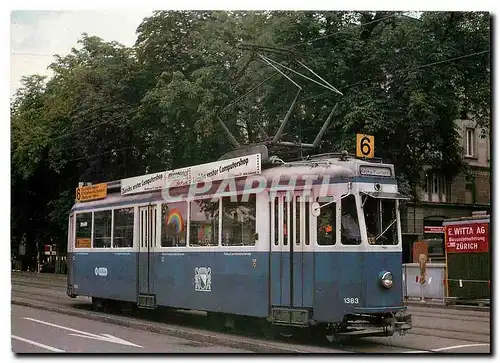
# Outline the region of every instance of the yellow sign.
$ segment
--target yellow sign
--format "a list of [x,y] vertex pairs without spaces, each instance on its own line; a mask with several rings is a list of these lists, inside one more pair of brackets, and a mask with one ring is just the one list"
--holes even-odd
[[101,183],[95,185],[80,187],[76,188],[76,201],[79,202],[105,198],[107,195],[107,183]]
[[91,248],[91,239],[89,238],[77,238],[76,241],[75,247],[78,248]]
[[356,137],[356,156],[358,157],[373,158],[374,156],[374,136],[362,134],[357,134]]

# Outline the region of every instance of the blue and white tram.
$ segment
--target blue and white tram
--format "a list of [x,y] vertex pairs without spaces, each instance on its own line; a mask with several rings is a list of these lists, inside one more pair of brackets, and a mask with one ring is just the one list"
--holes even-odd
[[[105,199],[76,203],[71,210],[69,219],[68,254],[69,268],[67,292],[69,296],[90,296],[94,302],[109,301],[129,302],[148,309],[160,306],[263,318],[276,325],[319,328],[341,335],[374,335],[389,336],[397,332],[402,333],[411,328],[411,318],[402,302],[402,251],[399,207],[402,197],[398,192],[393,165],[329,155],[284,164],[263,169],[258,188],[246,178],[218,181],[192,195],[188,192],[189,186],[171,188],[167,199],[164,190],[148,191],[131,195],[120,195],[120,182],[108,183],[108,193]],[[223,182],[230,187],[221,188]]]

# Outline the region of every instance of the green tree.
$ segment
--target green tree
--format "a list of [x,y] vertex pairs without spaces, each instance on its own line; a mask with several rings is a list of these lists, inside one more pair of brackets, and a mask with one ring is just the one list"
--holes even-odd
[[78,49],[57,57],[51,66],[55,76],[49,79],[36,75],[26,77],[11,103],[12,217],[12,235],[16,241],[27,232],[28,250],[34,246],[35,240],[46,241],[52,237],[64,246],[68,212],[74,200],[74,189],[79,181],[100,182],[212,161],[233,147],[217,121],[219,116],[242,144],[261,142],[276,132],[299,89],[265,62],[264,56],[311,76],[297,61],[303,62],[342,92],[341,96],[285,70],[302,88],[282,140],[311,143],[334,105],[338,102],[331,125],[316,152],[347,150],[354,153],[355,134],[361,132],[376,135],[376,155],[394,161],[403,186],[411,191],[422,179],[422,167],[429,164],[450,178],[463,170],[462,155],[453,120],[467,116],[474,117],[489,133],[490,121],[490,17],[488,13],[424,12],[418,19],[392,12],[202,11],[157,11],[138,26],[136,44],[130,48],[83,33]]

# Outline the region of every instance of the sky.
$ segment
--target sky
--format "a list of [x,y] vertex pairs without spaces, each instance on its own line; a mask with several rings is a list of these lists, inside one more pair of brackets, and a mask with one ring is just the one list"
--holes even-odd
[[78,41],[84,31],[91,36],[97,36],[108,42],[116,41],[130,47],[136,42],[136,30],[144,18],[152,14],[152,10],[68,11],[55,11],[45,10],[41,11],[22,10],[11,12],[10,33],[10,97],[20,85],[21,77],[33,74],[39,74],[51,76],[51,72],[46,68],[54,59],[53,54],[65,55],[69,53],[73,47],[78,47]]

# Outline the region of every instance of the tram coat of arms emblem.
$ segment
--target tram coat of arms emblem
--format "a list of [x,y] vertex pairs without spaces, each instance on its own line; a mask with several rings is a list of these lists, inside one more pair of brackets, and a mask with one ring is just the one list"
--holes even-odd
[[211,292],[211,268],[203,267],[196,267],[195,270],[195,274],[194,278],[195,288],[194,286],[195,291],[198,291]]

